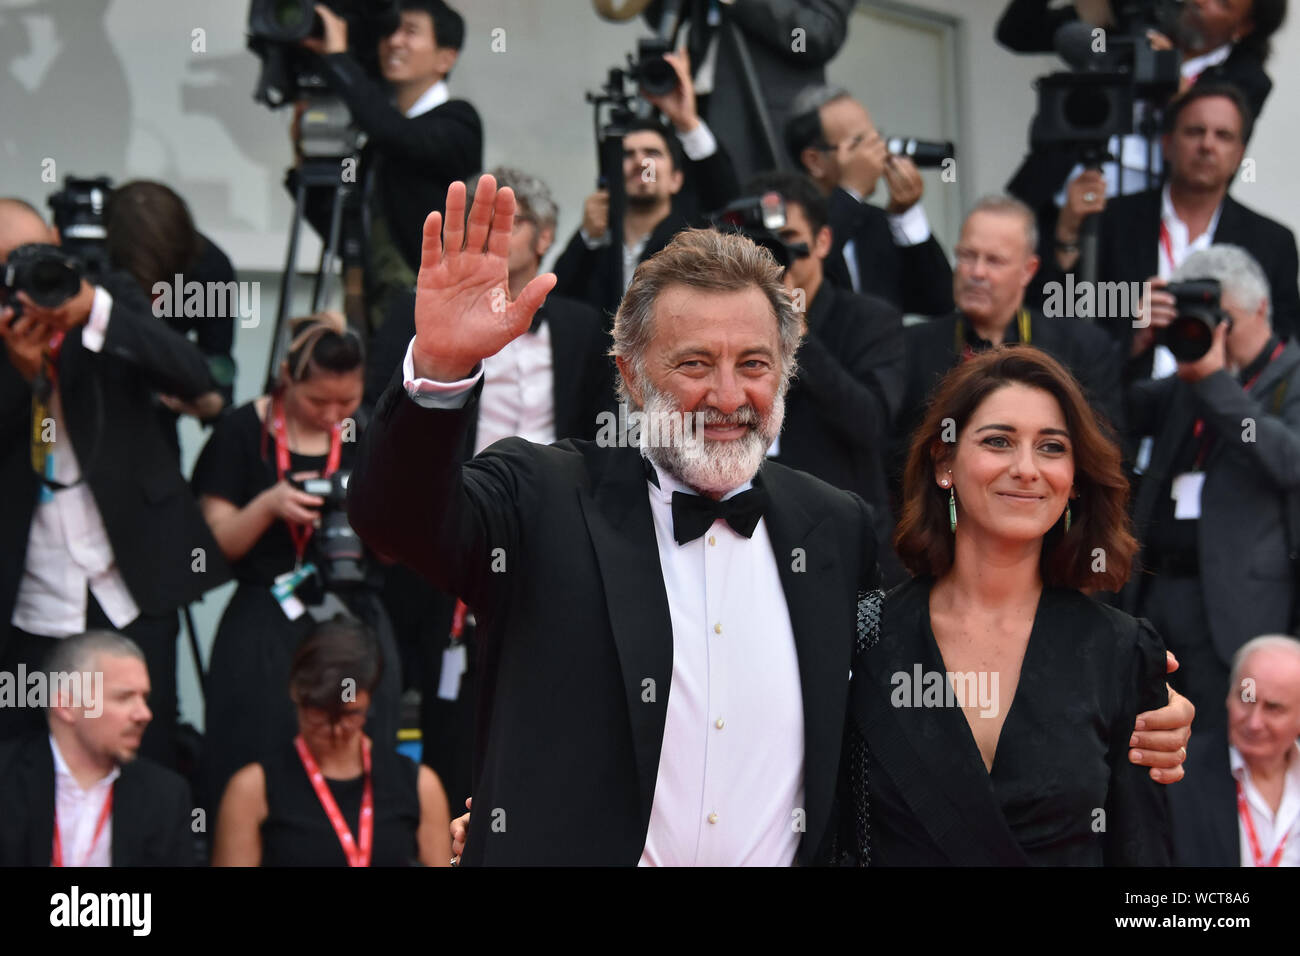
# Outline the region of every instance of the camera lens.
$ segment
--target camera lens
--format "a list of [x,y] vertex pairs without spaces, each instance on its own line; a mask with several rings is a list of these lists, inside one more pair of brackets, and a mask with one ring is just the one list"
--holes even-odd
[[652,57],[642,61],[639,68],[639,79],[642,86],[648,94],[656,96],[664,95],[673,91],[677,86],[677,78],[676,73],[671,65],[661,57]]
[[33,264],[29,276],[30,286],[25,290],[33,302],[45,308],[54,308],[76,294],[80,287],[80,278],[59,260],[42,260]]
[[1194,362],[1203,357],[1210,348],[1217,320],[1215,316],[1198,311],[1189,311],[1178,315],[1168,326],[1165,337],[1165,343],[1178,362]]

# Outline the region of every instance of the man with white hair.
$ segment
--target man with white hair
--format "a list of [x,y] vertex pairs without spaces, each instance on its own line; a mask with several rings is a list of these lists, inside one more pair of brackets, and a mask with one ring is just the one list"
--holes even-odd
[[151,686],[143,652],[132,639],[111,631],[92,631],[60,640],[45,663],[49,690],[47,731],[0,744],[0,866],[186,866],[195,864],[193,805],[187,785],[178,774],[139,755],[141,740],[153,716],[147,702]]
[[[349,521],[378,552],[404,562],[463,599],[478,614],[482,677],[468,862],[497,864],[802,865],[830,861],[859,592],[878,578],[872,518],[861,498],[764,458],[780,429],[803,324],[772,255],[743,236],[688,229],[640,266],[615,318],[614,343],[622,399],[648,421],[636,440],[610,435],[546,446],[508,437],[461,466],[457,452],[483,390],[483,361],[525,332],[555,277],[537,276],[501,311],[495,291],[505,286],[516,199],[484,175],[466,223],[462,184],[448,190],[445,235],[437,212],[427,219],[413,337],[402,376],[380,399],[349,486]],[[1177,767],[1191,708],[1179,701],[1142,717],[1138,758],[1155,772]]]
[[1234,656],[1227,696],[1227,740],[1220,734],[1196,735],[1188,748],[1189,784],[1168,790],[1175,845],[1175,863],[1191,866],[1300,866],[1300,694],[1300,642],[1291,636],[1267,635],[1247,641]]
[[1295,609],[1296,583],[1291,553],[1300,545],[1294,525],[1296,495],[1300,488],[1300,347],[1280,341],[1271,328],[1270,288],[1260,265],[1239,246],[1216,245],[1190,256],[1174,275],[1174,280],[1218,279],[1225,319],[1214,328],[1208,352],[1196,361],[1179,363],[1175,377],[1137,382],[1129,390],[1128,426],[1132,435],[1156,435],[1149,466],[1142,479],[1133,510],[1136,532],[1144,547],[1123,599],[1126,611],[1149,618],[1183,665],[1171,682],[1191,699],[1206,727],[1222,726],[1227,716],[1221,695],[1233,654],[1253,635],[1290,631]]

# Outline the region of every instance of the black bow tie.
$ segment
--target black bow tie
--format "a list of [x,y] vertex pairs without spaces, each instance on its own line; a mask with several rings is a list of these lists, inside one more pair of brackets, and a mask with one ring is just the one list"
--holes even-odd
[[679,546],[702,536],[717,519],[725,520],[737,532],[747,538],[751,537],[768,504],[768,496],[764,489],[756,486],[728,499],[719,501],[697,495],[674,492],[671,497],[674,536]]

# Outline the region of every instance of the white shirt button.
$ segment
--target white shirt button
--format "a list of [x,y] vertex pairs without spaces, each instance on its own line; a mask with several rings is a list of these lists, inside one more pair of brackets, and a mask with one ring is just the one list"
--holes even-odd
[[717,542],[716,540],[716,536],[710,535],[708,539],[708,544],[711,546],[716,546]]
[[714,812],[708,815],[707,819],[710,824],[716,824],[718,821],[718,813]]
[[724,728],[724,719],[720,717],[715,721],[715,727],[720,730]]
[[722,634],[722,626],[720,622],[715,624],[713,629],[716,634]]

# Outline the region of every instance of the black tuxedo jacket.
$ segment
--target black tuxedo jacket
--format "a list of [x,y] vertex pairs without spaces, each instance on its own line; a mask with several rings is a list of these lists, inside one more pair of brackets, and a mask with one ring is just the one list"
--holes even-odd
[[[187,784],[180,775],[141,756],[122,768],[113,793],[111,862],[114,867],[195,865],[195,841],[191,826],[193,804]],[[47,732],[0,744],[0,845],[0,866],[48,866],[51,862],[55,805],[55,768]]]
[[[643,851],[651,812],[673,669],[672,630],[640,451],[567,441],[546,447],[508,438],[461,467],[456,454],[476,409],[430,410],[417,406],[397,384],[380,400],[348,492],[351,524],[373,548],[417,569],[439,588],[461,595],[478,616],[481,687],[474,778],[475,802],[465,861],[478,864],[635,864]],[[761,472],[773,502],[765,518],[782,578],[797,648],[804,706],[807,827],[797,856],[803,865],[829,860],[858,589],[874,584],[876,558],[868,511],[860,499],[771,462]],[[806,572],[789,558],[796,547],[804,549]]]
[[[1243,248],[1259,262],[1269,282],[1275,332],[1285,340],[1300,330],[1300,289],[1297,285],[1298,260],[1295,236],[1289,228],[1226,196],[1213,239],[1214,244],[1231,244]],[[1162,195],[1161,190],[1155,189],[1110,200],[1101,216],[1099,227],[1097,276],[1099,281],[1142,282],[1157,274]],[[1127,358],[1133,331],[1131,319],[1099,319],[1097,323],[1120,341],[1123,354]],[[1040,286],[1051,281],[1064,282],[1064,275],[1056,265],[1054,255],[1044,255],[1037,282]],[[1130,363],[1127,379],[1149,376],[1151,356],[1149,352]],[[1055,217],[1047,236],[1054,236]]]
[[[466,100],[452,99],[419,116],[409,119],[391,103],[386,89],[366,75],[359,63],[348,53],[321,58],[332,89],[347,103],[356,125],[368,135],[358,163],[359,194],[366,195],[374,189],[394,244],[412,270],[418,273],[424,219],[434,210],[443,211],[448,187],[453,181],[466,181],[482,169],[483,134],[480,118],[474,107]],[[324,192],[312,197],[308,210],[308,219],[321,237],[328,237],[330,207]],[[293,170],[287,179],[290,190],[296,188]],[[370,183],[377,170],[378,179]]]
[[[54,440],[69,439],[102,517],[118,567],[136,604],[146,614],[163,614],[193,600],[229,578],[229,572],[159,426],[153,391],[191,399],[213,388],[203,355],[199,349],[152,314],[134,281],[104,280],[114,300],[102,351],[92,352],[81,343],[85,325],[68,332],[57,363],[64,413]],[[3,643],[25,563],[28,537],[41,486],[30,461],[32,388],[7,360],[0,363],[0,489],[6,504],[0,511],[0,633]],[[204,549],[206,571],[195,571],[195,547]]]
[[[739,196],[739,185],[731,159],[719,140],[718,149],[711,155],[699,161],[685,160],[683,190],[674,198],[670,214],[653,229],[638,261],[643,262],[662,250],[677,232],[697,222],[701,216],[723,207]],[[588,248],[578,229],[554,264],[553,271],[557,277],[556,293],[583,301],[600,311],[608,328],[622,298],[624,289],[619,280],[622,275],[622,242],[613,241],[595,249]]]
[[1172,786],[1167,789],[1176,865],[1204,867],[1240,867],[1241,853],[1235,780],[1231,773],[1228,744],[1225,733],[1220,729],[1195,735],[1187,745],[1188,753],[1184,767],[1190,787]]
[[825,262],[826,276],[846,290],[853,288],[844,258],[844,245],[852,239],[860,282],[859,292],[887,300],[906,314],[941,315],[953,309],[953,275],[948,259],[934,236],[915,246],[896,246],[885,210],[858,200],[841,188],[835,188],[829,198],[829,221],[833,237],[832,249]]
[[[615,410],[613,387],[614,368],[607,354],[611,344],[597,311],[584,303],[551,293],[538,311],[541,320],[548,324],[551,342],[554,410],[557,441],[567,438],[594,440],[598,430],[600,412]],[[369,344],[365,394],[367,411],[373,410],[383,392],[398,374],[414,332],[414,292],[393,297],[386,319]],[[464,458],[472,458],[478,425],[476,418],[467,431]]]
[[888,542],[892,528],[888,495],[887,454],[893,423],[903,400],[905,365],[902,316],[894,306],[881,299],[859,295],[823,282],[807,311],[808,332],[798,352],[799,370],[786,396],[786,412],[776,460],[861,496],[875,512],[877,540]]

